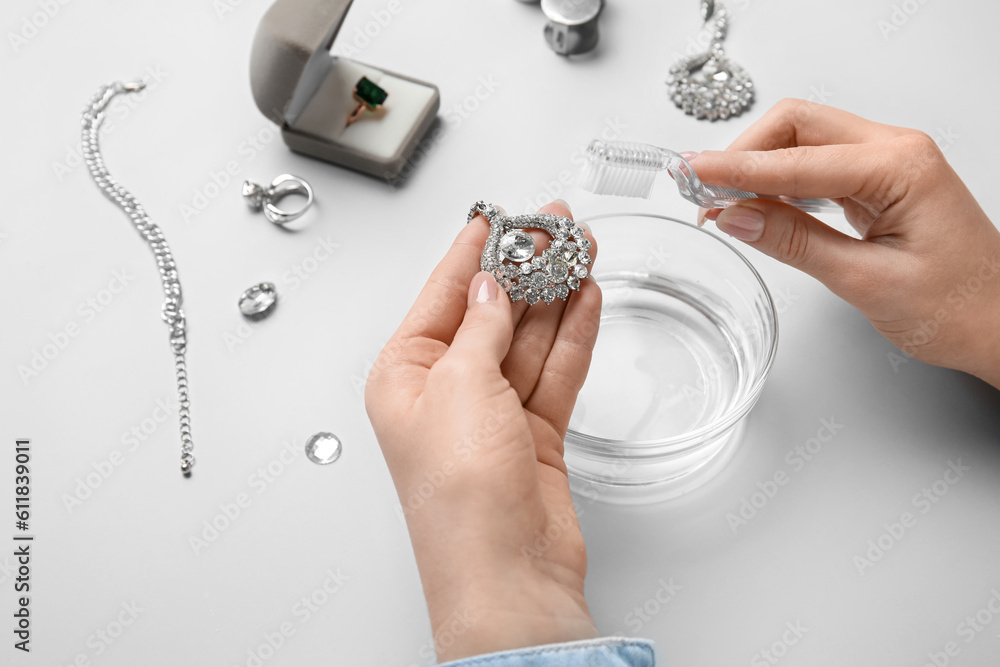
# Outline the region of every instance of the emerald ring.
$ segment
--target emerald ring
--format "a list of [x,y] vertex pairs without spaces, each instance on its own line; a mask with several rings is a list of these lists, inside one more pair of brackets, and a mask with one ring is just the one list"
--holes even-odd
[[353,98],[356,102],[356,106],[348,118],[346,125],[349,126],[361,118],[365,111],[375,111],[383,104],[388,96],[386,91],[366,77],[362,77],[355,85],[353,92]]

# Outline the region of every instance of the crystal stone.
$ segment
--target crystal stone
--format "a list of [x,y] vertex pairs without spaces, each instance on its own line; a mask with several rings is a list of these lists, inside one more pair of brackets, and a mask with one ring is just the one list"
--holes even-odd
[[545,287],[541,292],[541,297],[545,302],[547,304],[551,303],[555,299],[556,295],[554,288],[550,287]]
[[579,264],[574,267],[575,276],[581,279],[585,279],[588,275],[588,271],[585,265]]
[[339,438],[334,434],[327,432],[321,432],[312,436],[307,442],[305,446],[305,451],[308,458],[315,463],[322,465],[330,464],[337,460],[341,455],[342,451],[342,444]]
[[560,283],[562,284],[555,285],[554,289],[557,297],[564,300],[568,297],[569,293],[569,289],[566,283]]
[[529,305],[533,305],[539,301],[540,296],[538,290],[531,288],[525,290],[524,296],[525,300]]
[[548,284],[548,280],[545,275],[541,272],[536,272],[531,275],[529,281],[531,286],[537,288],[543,288]]
[[579,278],[575,276],[570,276],[567,280],[566,284],[570,289],[575,290],[579,290],[581,284]]
[[530,274],[533,268],[532,263],[527,262],[520,265],[520,272],[522,275],[526,275]]
[[273,283],[260,283],[246,290],[241,296],[238,303],[241,313],[251,319],[262,319],[270,313],[277,301],[277,292]]
[[548,264],[548,271],[552,281],[557,283],[564,282],[569,274],[569,267],[563,262],[559,260],[554,260]]
[[529,259],[534,255],[535,249],[534,239],[528,233],[518,229],[507,232],[500,240],[499,249],[502,255],[508,259],[515,262],[523,262]]

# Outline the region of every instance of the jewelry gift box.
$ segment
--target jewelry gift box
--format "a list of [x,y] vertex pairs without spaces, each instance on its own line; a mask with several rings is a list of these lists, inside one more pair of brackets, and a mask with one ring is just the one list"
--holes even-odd
[[433,123],[440,104],[439,90],[433,84],[332,54],[330,50],[353,0],[277,0],[264,15],[253,41],[250,69],[251,88],[257,106],[264,115],[280,125],[284,141],[292,150],[388,180],[398,176],[421,139]]

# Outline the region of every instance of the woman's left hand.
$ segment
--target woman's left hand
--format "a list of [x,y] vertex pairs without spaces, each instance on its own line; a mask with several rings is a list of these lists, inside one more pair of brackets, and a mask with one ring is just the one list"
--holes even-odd
[[[366,406],[406,516],[441,661],[507,649],[595,637],[597,632],[583,596],[587,554],[573,506],[563,456],[563,441],[576,398],[586,376],[599,325],[602,294],[591,279],[567,300],[528,307],[523,301],[512,304],[490,274],[479,272],[480,256],[490,225],[479,215],[465,227],[420,294],[401,326],[379,355],[366,385]],[[553,202],[540,211],[571,216],[563,202]]]

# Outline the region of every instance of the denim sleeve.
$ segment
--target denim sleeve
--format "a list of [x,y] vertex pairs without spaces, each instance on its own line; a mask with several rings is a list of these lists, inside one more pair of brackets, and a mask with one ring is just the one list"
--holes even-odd
[[445,663],[440,667],[655,667],[653,643],[647,640],[611,637],[597,639],[539,646],[488,654]]

